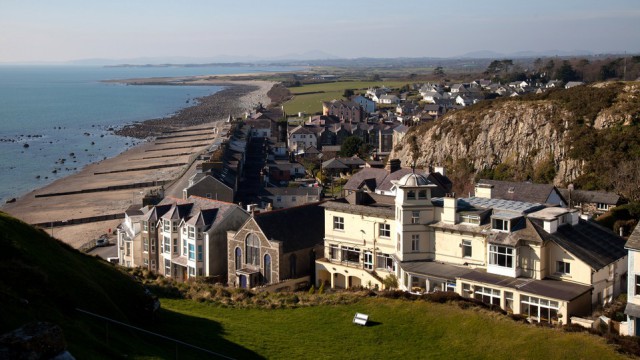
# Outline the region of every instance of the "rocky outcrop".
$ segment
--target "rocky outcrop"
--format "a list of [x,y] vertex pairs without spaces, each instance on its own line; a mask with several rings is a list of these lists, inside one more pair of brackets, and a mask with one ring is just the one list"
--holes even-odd
[[[631,83],[624,86],[612,85],[620,93],[610,101],[610,106],[578,113],[575,109],[585,109],[578,103],[567,99],[567,93],[560,93],[561,96],[535,96],[525,99],[504,99],[484,102],[468,108],[449,113],[435,123],[419,126],[411,130],[395,148],[391,156],[401,159],[404,166],[409,166],[415,161],[417,166],[422,167],[443,165],[450,166],[462,159],[476,174],[484,169],[494,169],[501,164],[505,164],[513,171],[513,180],[527,180],[539,168],[548,162],[555,169],[553,181],[556,185],[565,185],[584,174],[587,155],[579,158],[570,154],[573,143],[571,136],[576,136],[575,127],[580,126],[600,129],[637,122],[640,114],[639,89],[638,83]],[[589,101],[585,93],[590,89],[583,89],[577,96],[583,97],[579,101]]]
[[66,350],[66,344],[62,329],[58,326],[50,323],[42,322],[33,322],[25,325],[4,335],[0,336],[0,358],[5,359],[27,359],[31,360],[44,359],[74,359]]

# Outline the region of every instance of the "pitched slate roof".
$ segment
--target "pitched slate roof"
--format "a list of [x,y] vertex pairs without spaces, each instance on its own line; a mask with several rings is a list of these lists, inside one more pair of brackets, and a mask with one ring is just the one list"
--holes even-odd
[[621,202],[621,197],[615,193],[598,191],[576,190],[572,190],[570,193],[568,189],[558,189],[563,198],[568,202],[570,197],[572,203],[600,203],[612,205],[617,205]]
[[312,247],[324,243],[324,208],[320,206],[320,202],[301,206],[261,213],[254,215],[254,219],[257,224],[266,237],[270,240],[277,240],[283,242],[283,250],[285,253]]
[[305,196],[319,196],[321,191],[321,187],[266,187],[261,190],[260,193],[261,196],[280,196],[284,195]]
[[537,184],[525,182],[516,182],[482,179],[477,182],[480,184],[486,184],[493,185],[492,194],[492,198],[520,201],[534,203],[540,203],[544,204],[555,189],[555,186],[551,184]]
[[613,262],[627,255],[624,239],[616,235],[611,231],[593,222],[580,219],[577,225],[573,225],[567,224],[559,226],[556,232],[551,234],[545,231],[543,225],[543,221],[539,219],[530,219],[535,229],[542,238],[555,243],[577,257],[595,270],[599,270]]
[[630,249],[639,250],[640,250],[640,224],[636,226],[636,227],[629,237],[626,243],[625,247]]
[[165,213],[157,218],[163,217],[166,218],[184,220],[187,224],[194,225],[200,220],[204,221],[205,231],[216,226],[225,219],[226,216],[232,212],[236,208],[241,210],[236,204],[194,196],[190,196],[187,200],[168,197],[162,200],[160,204],[152,208],[145,216],[147,219],[153,216],[152,214],[158,214],[163,211]]
[[375,190],[382,182],[388,174],[387,170],[379,168],[364,168],[352,175],[350,179],[346,183],[343,187],[343,189],[348,190],[357,190],[361,188],[365,184],[369,187],[371,191]]

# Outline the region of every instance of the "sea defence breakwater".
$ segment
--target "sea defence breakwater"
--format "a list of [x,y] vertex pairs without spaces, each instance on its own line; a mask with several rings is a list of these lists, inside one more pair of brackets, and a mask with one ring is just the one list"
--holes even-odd
[[[28,223],[39,225],[56,237],[77,248],[109,231],[114,231],[121,221],[121,215],[131,204],[140,204],[145,191],[162,186],[164,190],[179,193],[182,189],[170,189],[176,180],[194,170],[191,166],[196,157],[213,143],[217,135],[213,129],[230,116],[240,116],[259,103],[270,103],[266,94],[274,83],[265,81],[240,81],[236,83],[225,80],[226,89],[198,100],[196,105],[185,109],[170,117],[145,121],[127,126],[117,131],[119,135],[151,140],[128,150],[115,157],[103,160],[89,165],[77,173],[56,181],[48,186],[33,191],[11,203],[3,205],[2,210]],[[210,80],[210,85],[219,85],[220,81]]]

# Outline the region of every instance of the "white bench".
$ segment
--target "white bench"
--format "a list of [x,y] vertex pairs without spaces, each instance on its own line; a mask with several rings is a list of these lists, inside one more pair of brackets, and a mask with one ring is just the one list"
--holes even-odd
[[368,315],[360,313],[356,313],[353,320],[353,323],[363,326],[366,326],[368,319]]

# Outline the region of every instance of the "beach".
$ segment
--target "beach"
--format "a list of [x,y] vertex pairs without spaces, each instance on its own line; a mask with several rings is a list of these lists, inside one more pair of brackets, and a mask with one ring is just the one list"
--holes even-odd
[[[88,165],[78,172],[20,197],[15,202],[2,205],[1,210],[30,224],[37,224],[55,237],[76,248],[80,248],[103,234],[113,234],[121,219],[94,220],[100,217],[116,217],[133,204],[141,204],[144,191],[161,187],[173,194],[180,194],[182,189],[171,189],[173,180],[193,169],[192,165],[196,155],[208,148],[218,135],[213,130],[230,116],[239,117],[260,103],[265,105],[271,103],[267,93],[275,83],[270,81],[221,79],[213,77],[195,77],[191,82],[187,81],[188,85],[224,85],[225,89],[212,95],[197,99],[196,105],[184,109],[169,117],[139,122],[116,130],[116,134],[148,140],[114,157]],[[176,81],[186,81],[185,78],[162,78],[160,83],[157,79],[136,79],[119,81],[137,86],[143,86],[148,83],[170,85]],[[65,222],[78,222],[82,219],[92,222],[70,225]]]

